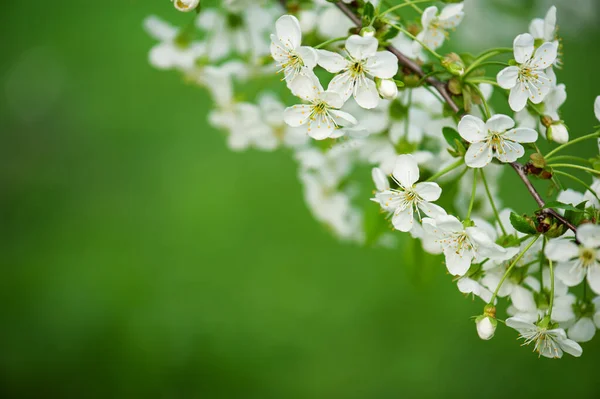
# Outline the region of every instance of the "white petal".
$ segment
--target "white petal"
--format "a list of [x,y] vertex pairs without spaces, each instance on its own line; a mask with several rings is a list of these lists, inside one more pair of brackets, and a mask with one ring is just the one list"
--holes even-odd
[[508,131],[502,136],[509,140],[522,143],[532,143],[538,140],[538,134],[535,130],[527,128],[519,128]]
[[440,230],[447,232],[460,232],[464,230],[462,223],[455,217],[451,215],[448,215],[437,218],[435,221],[436,227]]
[[594,103],[594,111],[596,119],[600,121],[600,96],[597,96]]
[[346,112],[337,110],[330,110],[329,112],[334,118],[337,124],[344,127],[347,126],[352,126],[357,124],[359,122],[352,115]]
[[384,172],[379,168],[373,168],[372,171],[372,178],[378,191],[382,191],[389,190],[389,187],[390,188],[388,179]]
[[540,18],[536,18],[534,19],[533,19],[529,26],[529,31],[532,36],[536,39],[544,39],[544,20]]
[[398,71],[398,59],[391,52],[387,51],[377,52],[374,56],[368,58],[366,64],[366,69],[368,73],[376,77],[383,79],[390,79],[395,76]]
[[330,137],[336,128],[332,121],[322,117],[314,120],[309,120],[308,123],[308,130],[307,128],[308,135],[317,140],[322,140]]
[[354,87],[354,79],[352,76],[350,70],[334,77],[329,84],[328,91],[334,91],[340,94],[345,102],[353,93]]
[[422,182],[415,185],[417,186],[414,188],[420,197],[427,201],[434,201],[438,200],[441,194],[442,190],[440,186],[436,183],[432,182]]
[[580,345],[574,341],[569,339],[567,339],[559,341],[560,346],[563,351],[571,355],[576,357],[580,357],[581,356],[583,351]]
[[411,154],[407,154],[397,156],[395,167],[392,173],[394,177],[403,188],[412,188],[413,184],[419,180],[419,169],[417,163]]
[[463,3],[456,4],[451,4],[446,6],[441,12],[438,18],[438,24],[445,29],[449,29],[454,28],[459,25],[462,20],[464,15],[463,8]]
[[470,143],[474,143],[482,141],[487,137],[487,132],[485,124],[480,118],[470,115],[465,115],[461,120],[458,125],[458,131],[461,137]]
[[566,262],[578,256],[579,252],[578,246],[573,242],[569,240],[559,238],[550,240],[547,244],[544,252],[547,257],[552,260],[562,262]]
[[378,46],[378,40],[373,37],[364,37],[356,35],[352,35],[346,40],[345,47],[348,52],[354,59],[359,60],[363,60],[376,54]]
[[587,223],[580,226],[577,230],[577,238],[585,247],[592,248],[596,248],[600,247],[600,226]]
[[533,324],[523,319],[516,317],[512,317],[507,319],[506,320],[505,322],[507,326],[508,326],[519,331],[519,332],[524,331],[538,330],[537,329],[537,327]]
[[340,109],[344,105],[344,101],[341,95],[337,92],[328,90],[319,94],[319,99],[326,103],[327,104],[331,107],[336,109]]
[[508,140],[504,140],[499,147],[496,148],[496,151],[494,151],[494,156],[502,162],[508,163],[513,162],[523,156],[525,151],[522,145],[518,143]]
[[532,292],[521,286],[515,286],[510,296],[512,303],[518,310],[526,312],[529,311],[534,312],[537,308],[536,303]]
[[571,262],[560,262],[555,265],[555,272],[556,278],[560,279],[565,284],[570,287],[575,286],[581,283],[584,279],[585,275],[585,271],[582,267],[576,266]]
[[306,46],[301,46],[296,50],[302,59],[305,67],[312,70],[317,64],[318,57],[317,52],[313,48]]
[[590,266],[587,275],[587,280],[591,288],[595,293],[600,295],[600,266],[597,264],[593,264],[595,265]]
[[392,218],[392,223],[395,229],[403,232],[407,232],[411,230],[413,226],[414,221],[413,212],[413,208],[414,207],[410,206],[403,210],[399,209],[397,210]]
[[322,67],[326,70],[331,73],[337,73],[339,72],[348,66],[348,61],[343,57],[339,54],[334,52],[323,50],[317,50],[318,56],[318,65]]
[[545,69],[552,66],[557,56],[557,50],[556,46],[552,43],[546,42],[539,47],[536,51],[534,56],[531,61],[530,65],[536,69]]
[[500,86],[505,89],[510,89],[514,87],[517,83],[517,79],[519,74],[519,68],[516,66],[509,66],[500,71],[497,75],[497,81]]
[[467,166],[474,168],[480,168],[484,167],[490,163],[492,159],[492,147],[488,143],[484,142],[478,142],[470,145],[465,155],[465,162]]
[[531,58],[533,54],[534,48],[534,38],[530,34],[526,33],[517,36],[514,40],[513,44],[514,54],[515,59],[517,63],[522,64]]
[[469,270],[473,256],[471,251],[464,251],[457,253],[453,248],[449,248],[444,251],[446,261],[446,265],[449,272],[453,275],[458,276],[462,276]]
[[486,122],[485,127],[489,130],[493,132],[503,132],[514,127],[514,123],[513,119],[506,115],[498,114],[493,116]]
[[300,45],[302,37],[301,30],[299,22],[296,17],[289,15],[284,15],[276,21],[276,29],[277,37],[282,44],[290,49],[296,49]]
[[354,90],[354,98],[357,104],[363,108],[367,109],[371,109],[376,108],[379,103],[380,99],[378,91],[375,82],[368,78],[356,80]]
[[423,212],[427,216],[431,218],[438,218],[447,215],[447,212],[441,207],[435,204],[426,201],[422,201],[419,203],[419,207]]
[[523,110],[526,106],[529,95],[527,88],[523,83],[519,83],[510,90],[509,100],[509,104],[512,110],[517,112]]
[[295,127],[303,125],[308,121],[308,118],[311,112],[311,105],[295,105],[285,109],[284,114],[284,120],[286,124],[292,127]]
[[300,98],[304,100],[311,101],[317,99],[322,90],[320,83],[316,80],[316,76],[312,78],[306,75],[297,75],[292,81],[288,82],[288,85],[293,94]]
[[587,342],[591,340],[594,336],[596,331],[596,327],[592,319],[587,317],[584,317],[579,320],[572,326],[568,329],[567,333],[569,338],[577,342]]
[[425,9],[422,15],[421,20],[422,25],[425,30],[435,18],[438,12],[438,8],[434,6],[430,6]]

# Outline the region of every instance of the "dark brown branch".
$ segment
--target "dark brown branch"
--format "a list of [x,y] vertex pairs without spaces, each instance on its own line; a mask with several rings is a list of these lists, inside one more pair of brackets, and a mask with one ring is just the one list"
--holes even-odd
[[552,208],[545,208],[545,202],[530,181],[526,172],[524,166],[517,162],[513,162],[509,165],[511,165],[525,185],[532,196],[540,208],[545,212],[551,215],[575,233],[577,232],[576,227]]
[[[529,192],[540,207],[547,213],[551,215],[574,232],[577,232],[576,227],[554,210],[550,208],[545,208],[545,202],[530,181],[522,165],[514,161],[511,165],[526,186]],[[428,77],[425,81],[434,87],[443,98],[448,105],[455,113],[459,113],[460,109],[454,101],[447,88],[447,84],[432,77]],[[389,45],[387,49],[396,56],[400,64],[407,68],[421,77],[425,76],[423,69],[415,62],[403,54],[393,46]],[[337,2],[336,5],[357,27],[362,28],[362,21],[347,5],[341,2]]]

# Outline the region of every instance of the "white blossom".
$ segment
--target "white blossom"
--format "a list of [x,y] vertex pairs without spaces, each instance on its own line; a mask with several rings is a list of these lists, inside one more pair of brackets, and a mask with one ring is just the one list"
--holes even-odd
[[365,37],[353,35],[346,40],[345,47],[347,54],[346,58],[337,53],[324,50],[318,50],[318,64],[331,73],[340,73],[329,83],[328,90],[339,92],[345,102],[351,95],[361,107],[368,109],[376,108],[379,103],[379,94],[373,78],[390,79],[398,72],[398,59],[388,51],[377,51],[379,43],[375,37]]
[[519,143],[528,143],[535,142],[538,136],[537,132],[528,128],[514,128],[515,123],[510,117],[500,114],[496,114],[486,122],[474,116],[468,114],[462,118],[458,126],[458,130],[461,137],[471,144],[465,155],[465,163],[469,166],[475,168],[482,168],[489,164],[494,157],[503,162],[513,162],[524,155],[524,147]]
[[198,5],[200,1],[201,0],[172,0],[173,3],[176,9],[180,11],[186,12],[193,11]]
[[557,55],[557,48],[553,43],[547,42],[542,44],[536,51],[534,47],[534,40],[533,36],[527,33],[516,37],[513,44],[514,56],[518,66],[511,66],[507,67],[498,73],[497,78],[498,84],[505,89],[510,89],[509,104],[513,111],[520,111],[526,106],[528,98],[534,104],[540,104],[549,92],[553,83],[551,78],[546,74],[545,70],[553,65]]
[[396,229],[405,232],[409,231],[413,228],[414,214],[416,211],[420,220],[420,211],[431,217],[447,213],[440,206],[430,203],[439,199],[442,190],[437,183],[429,182],[421,182],[417,183],[419,179],[419,171],[417,163],[412,155],[398,155],[392,176],[395,181],[399,185],[399,189],[391,189],[380,192],[375,196],[383,209],[393,212],[392,223]]
[[524,339],[524,344],[527,345],[534,343],[534,350],[542,356],[550,358],[561,358],[564,352],[576,357],[582,356],[582,347],[574,341],[567,338],[565,331],[559,328],[555,328],[541,327],[537,325],[516,317],[511,317],[506,320],[506,325],[517,330],[520,334],[520,338]]
[[[446,5],[443,10],[438,14],[438,8],[434,6],[430,6],[424,10],[421,19],[423,30],[417,35],[417,39],[429,48],[434,50],[442,46],[448,34],[448,30],[455,28],[459,25],[462,20],[464,15],[463,8],[463,3]],[[413,50],[416,55],[421,51],[421,44],[415,40]]]

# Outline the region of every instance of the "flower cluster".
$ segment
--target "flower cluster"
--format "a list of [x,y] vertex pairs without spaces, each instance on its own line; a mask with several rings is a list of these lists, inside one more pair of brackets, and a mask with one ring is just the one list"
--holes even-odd
[[[296,3],[287,11],[279,2],[232,0],[224,1],[221,9],[204,9],[199,1],[174,0],[174,7],[181,11],[199,10],[187,27],[175,28],[154,16],[146,19],[146,30],[160,42],[150,50],[150,63],[157,68],[181,71],[187,80],[208,89],[215,105],[208,122],[225,133],[229,148],[238,151],[250,148],[269,151],[285,146],[296,159],[307,205],[316,219],[344,241],[396,248],[398,232],[406,232],[421,242],[424,251],[443,256],[447,270],[461,293],[480,298],[484,303],[482,314],[474,317],[478,336],[485,340],[493,338],[498,325],[497,307],[505,303],[506,325],[517,330],[521,339],[543,357],[559,358],[565,353],[581,356],[581,343],[591,340],[600,324],[600,187],[600,155],[593,160],[558,154],[574,143],[600,137],[600,130],[569,141],[569,132],[559,112],[566,99],[565,85],[558,82],[556,71],[561,66],[556,7],[531,22],[528,32],[516,35],[512,47],[491,48],[477,55],[440,53],[465,14],[463,3],[453,1],[440,9],[434,5],[421,9],[422,2],[403,2],[389,6],[366,0],[332,2],[319,0]],[[517,174],[525,193],[531,194],[540,209],[528,215],[502,206],[498,181],[505,169]],[[354,172],[370,168],[374,190],[370,202]],[[550,181],[555,198],[543,199],[529,177]],[[495,113],[490,101],[495,92],[507,103],[510,114]],[[589,184],[568,172],[576,168],[593,176]],[[563,190],[562,179],[578,183],[585,191]],[[256,94],[243,91],[259,79],[262,91]],[[596,116],[600,121],[600,96],[593,105]],[[544,153],[538,147],[546,139],[545,147],[555,147]]]

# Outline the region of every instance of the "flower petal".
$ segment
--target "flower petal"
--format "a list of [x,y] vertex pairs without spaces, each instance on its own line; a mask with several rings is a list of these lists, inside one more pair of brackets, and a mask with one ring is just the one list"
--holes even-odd
[[577,230],[577,239],[581,242],[583,246],[590,248],[596,248],[600,247],[600,226],[587,223],[580,226]]
[[497,81],[501,88],[507,89],[511,89],[517,84],[517,80],[519,73],[519,68],[516,66],[509,66],[500,71],[497,75]]
[[533,54],[534,50],[534,39],[532,35],[526,33],[517,36],[514,40],[513,44],[514,54],[515,59],[517,63],[522,64],[529,60]]
[[600,121],[600,96],[597,96],[594,103],[594,111],[596,119]]
[[329,110],[330,114],[335,117],[334,118],[334,119],[339,126],[350,126],[355,125],[359,122],[352,115],[346,112],[338,110]]
[[376,54],[378,46],[378,40],[373,37],[365,37],[357,35],[351,35],[346,41],[345,45],[346,49],[352,58],[356,60],[363,60]]
[[398,71],[398,59],[391,52],[387,51],[380,51],[373,56],[368,58],[365,66],[368,73],[376,77],[383,79],[389,79],[395,76]]
[[580,357],[581,356],[583,351],[580,345],[574,341],[569,339],[565,339],[558,342],[562,350],[567,353],[571,355],[576,357]]
[[303,125],[307,122],[311,112],[311,105],[295,105],[285,109],[284,114],[284,120],[286,124],[292,127],[297,127]]
[[531,61],[530,65],[536,69],[545,69],[552,66],[557,56],[557,48],[554,44],[550,42],[546,42],[541,45],[536,51],[534,56]]
[[379,94],[376,85],[374,81],[368,78],[362,79],[356,79],[354,86],[354,98],[357,104],[361,107],[367,109],[371,109],[376,108],[380,101]]
[[587,342],[591,340],[594,336],[596,331],[596,327],[594,323],[591,318],[587,317],[583,317],[574,324],[574,325],[569,328],[567,332],[570,339],[579,342]]
[[529,95],[529,92],[526,86],[522,83],[517,83],[517,85],[513,87],[510,91],[509,100],[509,104],[512,110],[517,112],[523,110],[526,106]]
[[478,142],[470,145],[465,155],[465,161],[466,165],[472,168],[480,168],[484,167],[490,163],[492,159],[492,147],[486,142]]
[[344,57],[337,53],[325,50],[316,50],[318,55],[318,65],[322,67],[326,70],[331,73],[337,73],[339,72],[348,66],[348,61]]
[[518,128],[506,132],[503,136],[507,139],[513,141],[521,143],[532,143],[538,140],[538,134],[535,130],[527,128]]
[[352,76],[350,70],[343,73],[336,75],[330,82],[328,87],[328,91],[334,91],[340,94],[343,100],[346,101],[353,93],[355,80]]
[[444,252],[446,261],[446,265],[449,272],[453,275],[458,276],[462,276],[466,274],[470,267],[473,255],[471,251],[461,251],[457,253],[456,249],[451,248],[447,248]]
[[420,197],[426,201],[434,201],[438,200],[441,194],[442,190],[440,186],[436,183],[432,182],[421,182],[415,185],[415,190]]
[[407,208],[403,209],[398,208],[398,210],[394,214],[392,218],[392,223],[395,229],[403,232],[407,232],[411,230],[413,226],[414,221],[413,210],[413,206],[408,206]]
[[299,22],[296,17],[289,15],[284,15],[276,21],[276,31],[277,37],[281,43],[285,46],[290,49],[295,49],[299,46],[301,42],[302,36],[301,30]]
[[567,262],[574,258],[578,256],[579,252],[578,246],[573,242],[569,240],[560,238],[550,240],[547,244],[544,252],[546,256],[550,259],[554,261],[563,262]]
[[502,114],[498,114],[493,116],[487,121],[485,125],[486,129],[490,130],[490,131],[499,133],[504,132],[514,127],[515,123],[511,117]]
[[302,59],[305,68],[307,68],[311,70],[314,69],[317,64],[318,56],[316,50],[310,47],[306,46],[301,46],[296,50]]
[[559,262],[555,268],[555,274],[557,278],[570,287],[575,286],[579,284],[584,280],[585,275],[585,271],[581,266],[577,265],[572,262]]
[[484,140],[487,136],[487,130],[484,122],[480,118],[470,115],[465,115],[461,120],[458,125],[458,131],[461,137],[470,143],[476,143]]
[[402,188],[412,188],[413,184],[419,180],[419,171],[417,163],[411,154],[407,154],[397,156],[396,163],[394,169],[392,173],[395,178]]
[[588,270],[587,276],[587,280],[591,288],[596,294],[600,295],[600,266],[597,264],[593,264],[595,265],[590,266]]

